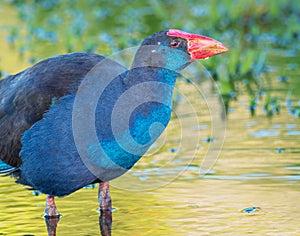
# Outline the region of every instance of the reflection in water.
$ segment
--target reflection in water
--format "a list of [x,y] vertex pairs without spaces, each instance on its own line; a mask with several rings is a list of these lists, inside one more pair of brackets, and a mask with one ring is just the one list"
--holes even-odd
[[112,220],[112,211],[108,210],[106,211],[101,211],[99,219],[100,232],[102,236],[111,236]]
[[[112,211],[110,210],[106,210],[108,211],[101,211],[99,218],[99,220],[100,234],[103,236],[111,236],[112,220]],[[45,221],[47,229],[48,235],[49,236],[56,236],[56,231],[58,223],[60,219],[60,217],[45,217]]]
[[45,217],[46,227],[47,225],[47,231],[49,236],[56,236],[56,231],[57,225],[60,219],[59,217]]

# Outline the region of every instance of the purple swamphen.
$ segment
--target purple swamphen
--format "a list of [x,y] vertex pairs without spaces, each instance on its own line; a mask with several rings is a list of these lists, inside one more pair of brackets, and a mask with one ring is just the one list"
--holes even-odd
[[[65,196],[91,183],[99,183],[99,204],[101,210],[109,210],[111,206],[111,201],[108,181],[122,175],[136,163],[159,136],[167,125],[171,116],[172,93],[178,73],[195,60],[207,58],[228,51],[222,43],[207,37],[188,33],[178,30],[171,29],[156,33],[146,38],[141,44],[129,70],[115,62],[100,55],[85,53],[74,53],[58,56],[44,60],[29,68],[15,75],[11,75],[0,81],[0,157],[2,161],[0,165],[0,172],[14,175],[17,182],[28,186],[47,194],[45,216],[54,217],[59,215],[54,202],[54,196]],[[88,132],[93,129],[93,136]]]

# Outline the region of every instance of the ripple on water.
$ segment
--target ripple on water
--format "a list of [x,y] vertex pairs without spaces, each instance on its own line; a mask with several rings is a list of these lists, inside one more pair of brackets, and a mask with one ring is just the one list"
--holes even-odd
[[203,178],[209,179],[213,179],[228,180],[237,180],[241,181],[246,180],[250,180],[259,179],[256,177],[240,176],[233,176],[217,175],[204,175]]
[[250,135],[256,137],[271,137],[278,136],[280,132],[280,130],[260,130],[256,132],[251,132]]
[[199,126],[195,126],[194,129],[195,130],[203,130],[208,129],[208,126],[206,125],[197,125]]
[[285,167],[284,168],[284,169],[293,170],[299,170],[300,172],[300,166],[287,166]]
[[250,128],[258,124],[257,123],[256,121],[249,121],[251,122],[247,122],[246,125],[247,128]]
[[242,211],[241,209],[241,212],[246,213],[252,213],[260,211],[262,209],[259,207],[250,207],[246,208],[245,207]]
[[193,174],[197,173],[201,175],[201,178],[203,174],[213,174],[217,172],[214,170],[207,170],[200,168],[202,167],[194,166],[182,166],[174,169],[154,168],[150,168],[142,170],[140,170],[132,172],[132,175],[137,177],[141,180],[143,181],[148,179],[149,177],[154,176],[162,176],[177,175],[181,173],[181,172],[188,173],[193,173]]
[[300,135],[300,131],[289,131],[285,134],[290,135]]
[[287,175],[283,176],[278,176],[273,178],[276,179],[274,178],[278,179],[282,179],[290,181],[300,181],[300,175]]
[[272,175],[265,173],[245,173],[247,174],[243,174],[240,176],[253,177],[267,177]]
[[289,129],[293,129],[297,127],[297,125],[295,124],[286,124],[286,128]]
[[272,127],[275,128],[282,128],[282,124],[273,124]]

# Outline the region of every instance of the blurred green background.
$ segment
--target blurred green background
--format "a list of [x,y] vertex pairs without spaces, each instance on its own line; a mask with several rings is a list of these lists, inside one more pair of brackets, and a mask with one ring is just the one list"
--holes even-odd
[[[251,114],[255,115],[258,101],[264,107],[266,116],[278,114],[281,106],[279,98],[271,93],[272,88],[268,73],[272,68],[268,68],[268,59],[273,49],[284,49],[283,53],[295,55],[299,49],[300,36],[299,11],[300,6],[297,1],[279,0],[234,1],[230,0],[216,1],[172,1],[113,1],[89,0],[84,1],[76,0],[8,0],[1,3],[3,10],[1,32],[5,35],[6,43],[18,53],[18,57],[30,65],[42,59],[59,54],[80,51],[93,52],[107,55],[125,48],[136,46],[147,36],[162,29],[177,28],[189,32],[202,34],[218,39],[230,48],[230,52],[225,57],[215,57],[203,63],[211,73],[214,79],[218,81],[227,110],[231,100],[236,99],[240,93],[246,91],[250,96],[248,101]],[[5,56],[2,51],[0,69],[3,75],[10,72],[5,65]],[[285,73],[281,72],[278,79],[282,81],[283,85],[289,80]],[[289,64],[291,69],[296,68],[297,64]],[[6,13],[5,6],[14,11]],[[294,112],[300,114],[297,106]]]

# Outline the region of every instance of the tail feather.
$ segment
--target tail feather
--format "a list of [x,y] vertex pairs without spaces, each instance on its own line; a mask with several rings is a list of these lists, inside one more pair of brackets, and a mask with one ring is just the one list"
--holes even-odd
[[5,163],[1,160],[0,161],[0,174],[9,174],[17,170],[19,168],[11,166]]

